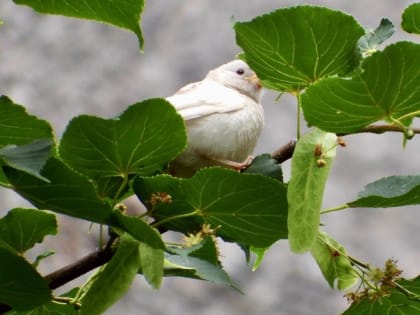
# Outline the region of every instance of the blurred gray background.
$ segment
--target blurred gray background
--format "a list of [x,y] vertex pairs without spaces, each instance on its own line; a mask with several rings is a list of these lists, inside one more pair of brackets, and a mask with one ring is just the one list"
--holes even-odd
[[[240,50],[235,43],[232,21],[244,21],[277,8],[304,3],[319,4],[347,12],[368,28],[375,28],[382,17],[389,17],[398,29],[391,41],[407,38],[420,40],[404,34],[399,30],[401,12],[412,1],[376,0],[332,1],[228,0],[224,1],[204,0],[156,0],[147,2],[142,21],[146,45],[144,53],[140,54],[135,36],[128,32],[98,23],[54,16],[37,15],[30,8],[14,5],[12,1],[2,0],[0,4],[0,18],[4,23],[0,28],[0,92],[26,107],[28,111],[50,121],[59,139],[69,119],[80,114],[93,114],[111,118],[133,103],[151,97],[167,97],[186,83],[202,79],[209,69],[232,59]],[[127,295],[105,314],[179,315],[184,314],[214,315],[219,314],[240,315],[332,315],[341,313],[347,306],[343,293],[329,288],[310,255],[297,255],[290,253],[287,242],[282,241],[272,247],[258,271],[252,273],[245,263],[243,253],[234,245],[222,244],[223,264],[244,293],[244,296],[230,289],[204,282],[182,279],[165,279],[161,291],[153,291],[140,276]],[[414,277],[419,271],[420,254],[418,236],[420,213],[416,206],[397,209],[355,209],[327,215],[322,218],[326,230],[344,245],[352,256],[379,266],[389,257],[397,258],[406,277]],[[403,150],[401,135],[364,135],[347,137],[347,148],[340,149],[325,194],[324,207],[332,207],[352,200],[365,184],[387,175],[418,173],[419,136],[414,138]],[[77,220],[60,217],[60,237],[48,239],[47,246],[35,251],[52,248],[58,253],[42,263],[42,272],[46,273],[73,261],[94,249],[97,243],[94,233],[89,233],[88,225]],[[295,100],[286,94],[277,102],[275,93],[267,91],[263,99],[266,112],[266,127],[255,153],[270,152],[295,137]],[[27,204],[13,193],[0,188],[0,213]],[[287,161],[283,167],[287,179],[290,169]]]

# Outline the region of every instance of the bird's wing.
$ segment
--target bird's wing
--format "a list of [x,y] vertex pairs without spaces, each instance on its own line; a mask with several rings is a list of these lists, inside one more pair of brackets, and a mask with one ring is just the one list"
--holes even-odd
[[189,120],[217,113],[221,113],[235,111],[244,107],[246,103],[245,96],[237,91],[212,81],[208,80],[206,80],[199,82],[190,84],[182,88],[172,96],[166,99],[175,107],[178,112],[185,120]]

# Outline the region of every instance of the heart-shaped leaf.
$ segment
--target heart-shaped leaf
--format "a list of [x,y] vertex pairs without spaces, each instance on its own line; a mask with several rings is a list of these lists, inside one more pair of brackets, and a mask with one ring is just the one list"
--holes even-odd
[[420,34],[420,3],[418,2],[411,4],[410,6],[406,8],[402,16],[402,21],[401,25],[404,30],[410,33],[413,33]]
[[6,216],[0,219],[0,239],[2,240],[15,249],[17,252],[22,253],[31,248],[37,243],[41,242],[46,235],[55,235],[57,232],[57,224],[55,216],[52,214],[33,209],[29,209],[15,208],[8,212]]
[[[68,126],[61,141],[59,149],[60,155],[66,163],[78,171],[95,180],[111,179],[121,182],[121,178],[126,178],[130,175],[136,174],[145,175],[151,175],[165,168],[167,164],[183,151],[186,145],[186,134],[183,119],[176,112],[172,105],[163,99],[150,99],[131,106],[117,118],[108,120],[92,116],[83,115],[73,119]],[[112,187],[112,183],[107,182],[106,187]],[[101,185],[103,192],[108,190]]]
[[199,230],[204,223],[209,224],[216,229],[217,234],[227,240],[258,247],[267,247],[279,239],[288,237],[286,228],[287,212],[286,186],[278,181],[264,176],[253,174],[242,174],[217,167],[204,169],[191,178],[187,179],[175,179],[169,176],[156,176],[137,179],[134,183],[134,190],[141,201],[149,207],[151,216],[156,220],[155,225],[187,233]]
[[420,45],[409,42],[400,42],[389,46],[383,52],[377,52],[363,61],[361,68],[352,78],[333,77],[324,79],[309,87],[302,95],[301,102],[305,118],[310,125],[315,126],[326,131],[337,133],[350,133],[359,131],[364,127],[377,121],[384,120],[394,123],[406,124],[419,115],[420,109],[420,60]]
[[354,66],[354,51],[357,41],[364,32],[360,25],[350,16],[338,11],[334,11],[324,7],[306,6],[298,6],[282,9],[260,16],[249,22],[235,23],[236,39],[237,43],[244,51],[244,56],[249,65],[257,74],[264,86],[278,91],[297,92],[324,77],[350,71]]

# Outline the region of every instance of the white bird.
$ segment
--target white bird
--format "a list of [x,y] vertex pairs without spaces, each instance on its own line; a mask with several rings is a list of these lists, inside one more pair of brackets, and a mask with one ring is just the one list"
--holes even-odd
[[217,165],[240,170],[250,164],[252,160],[252,154],[262,130],[264,124],[263,109],[260,101],[262,87],[256,75],[244,61],[234,60],[210,71],[202,81],[189,84],[179,90],[172,96],[167,99],[184,119],[188,134],[188,144],[186,150],[170,164],[170,173],[176,176],[187,177],[191,176],[202,167]]

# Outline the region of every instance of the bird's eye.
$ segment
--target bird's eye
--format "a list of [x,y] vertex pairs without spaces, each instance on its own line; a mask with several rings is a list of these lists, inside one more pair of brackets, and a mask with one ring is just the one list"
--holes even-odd
[[245,71],[243,69],[239,69],[235,72],[239,75],[243,75]]

